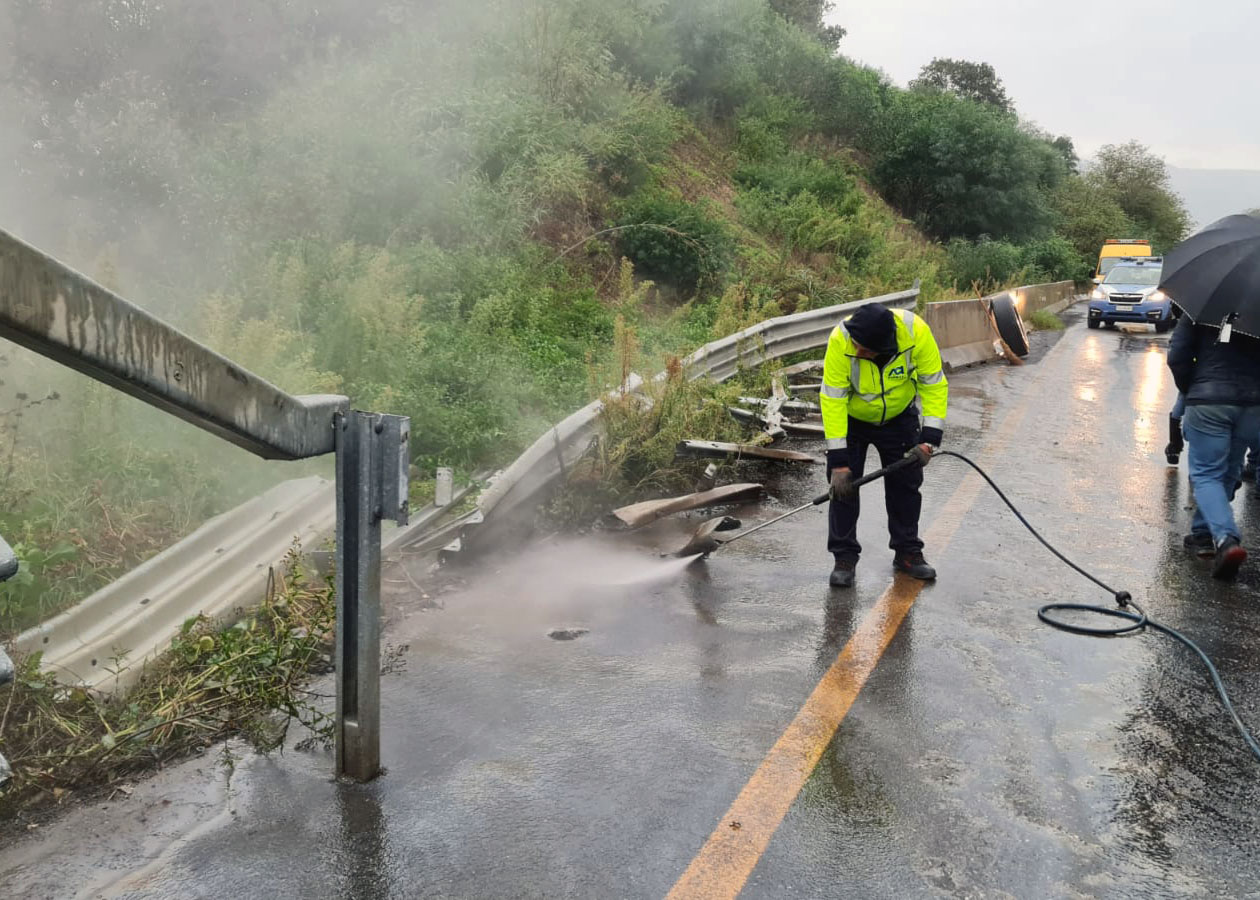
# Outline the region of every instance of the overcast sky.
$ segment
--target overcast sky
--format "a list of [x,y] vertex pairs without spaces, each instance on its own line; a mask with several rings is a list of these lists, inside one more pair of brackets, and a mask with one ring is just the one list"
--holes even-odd
[[1123,4],[1098,0],[838,0],[829,20],[848,29],[840,50],[851,58],[885,71],[902,86],[935,56],[992,63],[1022,115],[1050,132],[1071,135],[1084,158],[1102,145],[1136,139],[1149,145],[1175,167],[1260,169],[1260,0],[1149,0]]

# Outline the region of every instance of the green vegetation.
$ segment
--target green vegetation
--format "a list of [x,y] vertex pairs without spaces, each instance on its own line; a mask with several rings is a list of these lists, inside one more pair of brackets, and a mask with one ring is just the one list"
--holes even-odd
[[[1083,277],[1103,237],[1149,234],[1164,246],[1186,228],[1158,161],[1133,144],[1107,152],[1082,176],[1069,138],[1046,136],[1020,120],[995,71],[982,64],[936,59],[909,90],[837,54],[844,30],[825,24],[826,0],[501,0],[492,3],[263,0],[248,21],[226,16],[209,0],[170,4],[88,0],[69,13],[35,0],[0,0],[9,69],[0,73],[0,111],[17,135],[2,221],[291,391],[345,391],[357,406],[411,415],[415,463],[423,477],[442,464],[467,472],[508,461],[549,424],[625,379],[628,342],[637,372],[651,375],[691,348],[767,317],[906,288],[919,278],[926,302],[1016,282]],[[242,496],[244,465],[183,429],[162,440],[160,418],[110,417],[111,401],[22,356],[5,381],[58,389],[56,425],[70,421],[79,440],[49,453],[47,410],[0,437],[12,444],[0,531],[22,545],[30,579],[0,590],[0,632],[21,628],[128,568]],[[663,412],[611,436],[598,478],[623,468],[626,488],[651,482],[671,419]],[[709,417],[705,399],[672,379],[658,406]]]
[[1062,330],[1066,327],[1061,318],[1048,310],[1043,309],[1035,311],[1028,320],[1036,330]]
[[[221,509],[247,499],[267,484],[260,476],[263,466],[241,451],[222,448],[218,440],[183,426],[174,432],[169,418],[101,385],[42,366],[31,368],[14,354],[12,359],[0,358],[0,381],[11,405],[0,411],[0,531],[21,560],[18,574],[0,587],[0,635],[32,626],[141,563]],[[36,398],[10,388],[36,375],[61,386]]]
[[976,103],[990,106],[1002,112],[1014,113],[1014,106],[992,65],[948,58],[935,58],[921,69],[919,76],[908,85],[911,90],[927,93],[936,92],[947,92]]
[[0,793],[0,822],[31,808],[62,803],[76,794],[114,785],[134,775],[233,735],[242,735],[263,751],[283,745],[290,722],[298,721],[310,732],[307,741],[328,741],[332,734],[326,703],[304,686],[313,670],[328,668],[334,612],[331,581],[312,580],[298,569],[295,551],[277,588],[250,617],[224,630],[201,619],[189,619],[162,659],[148,666],[142,680],[122,697],[106,697],[56,684],[55,673],[41,671],[38,655],[23,661],[15,683],[0,690],[0,751],[12,765],[13,777]]

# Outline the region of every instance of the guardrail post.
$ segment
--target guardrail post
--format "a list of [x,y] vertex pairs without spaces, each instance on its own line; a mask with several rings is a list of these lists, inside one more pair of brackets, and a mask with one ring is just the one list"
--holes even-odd
[[350,410],[336,420],[336,479],[337,483],[335,676],[337,681],[335,733],[336,774],[362,782],[372,780],[380,771],[380,602],[381,522],[385,517],[406,525],[408,510],[409,419]]

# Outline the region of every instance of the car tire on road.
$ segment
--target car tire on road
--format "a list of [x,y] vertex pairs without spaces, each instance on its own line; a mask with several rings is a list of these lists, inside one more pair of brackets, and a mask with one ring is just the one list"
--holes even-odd
[[1162,320],[1155,323],[1155,332],[1161,334],[1166,333],[1172,329],[1174,322],[1171,318],[1166,320]]
[[1087,319],[1087,326],[1089,329],[1096,330],[1100,328],[1101,324],[1101,320],[1093,319]]
[[1018,311],[1012,298],[1007,294],[995,298],[991,303],[991,310],[1000,336],[1015,354],[1022,358],[1029,354],[1029,345],[1026,332]]

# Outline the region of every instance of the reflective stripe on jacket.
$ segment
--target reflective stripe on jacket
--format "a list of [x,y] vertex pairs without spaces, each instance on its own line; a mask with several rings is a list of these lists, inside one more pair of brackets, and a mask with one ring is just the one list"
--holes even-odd
[[859,358],[843,321],[831,333],[826,351],[820,400],[827,450],[846,449],[849,417],[875,424],[883,424],[905,411],[918,397],[922,397],[923,427],[943,429],[947,410],[948,387],[937,343],[926,322],[910,310],[893,310],[898,348],[896,355],[881,369],[874,360]]

